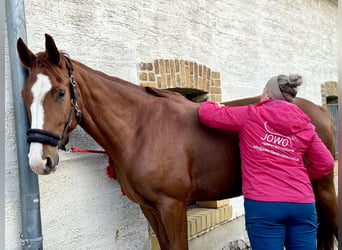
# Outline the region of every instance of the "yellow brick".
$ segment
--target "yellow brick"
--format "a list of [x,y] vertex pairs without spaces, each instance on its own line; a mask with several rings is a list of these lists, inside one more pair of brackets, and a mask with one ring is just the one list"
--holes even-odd
[[204,230],[210,228],[212,225],[211,215],[210,210],[212,209],[206,209],[202,208],[204,209],[198,209],[197,212],[199,215],[203,216],[204,220],[203,226]]
[[220,219],[219,219],[221,224],[223,222],[225,221],[224,212],[224,208],[222,207],[223,208],[219,208],[219,212],[220,216],[219,214]]
[[216,211],[212,211],[211,214],[212,226],[215,226],[217,224],[216,217]]
[[227,220],[231,218],[232,216],[232,206],[226,206],[228,207],[224,207],[224,220]]
[[220,72],[212,72],[212,73],[211,77],[214,78],[219,79],[220,77]]
[[157,238],[155,234],[151,234],[150,237],[151,246],[151,250],[160,250],[160,248]]
[[191,223],[187,223],[187,233],[188,239],[191,235]]
[[221,94],[221,88],[219,87],[215,87],[211,86],[210,88],[210,92],[213,94]]
[[232,218],[233,212],[232,214],[233,210],[233,207],[232,206],[228,206],[228,217],[229,219]]
[[188,220],[188,224],[190,224],[190,236],[194,236],[197,232],[196,225],[196,219],[191,218],[189,219]]
[[156,88],[156,84],[153,82],[142,82],[141,81],[140,86],[145,87],[151,87]]
[[197,210],[195,209],[188,211],[188,218],[189,216],[194,217],[198,220],[197,223],[198,230],[202,231],[206,229],[206,219],[204,215],[203,214],[199,214]]
[[225,206],[229,204],[229,199],[224,199],[224,200],[208,201],[200,201],[196,203],[201,207],[213,208],[217,208]]
[[196,233],[200,233],[198,232],[202,231],[202,217],[198,215],[189,215],[188,213],[188,221],[190,220],[194,220],[195,222],[196,229]]

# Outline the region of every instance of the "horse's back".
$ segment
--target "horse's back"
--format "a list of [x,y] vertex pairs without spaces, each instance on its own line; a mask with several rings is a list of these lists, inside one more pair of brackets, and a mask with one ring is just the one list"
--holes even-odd
[[308,100],[303,98],[299,97],[295,98],[294,104],[298,106],[300,108],[310,117],[311,121],[311,123],[315,125],[317,134],[318,134],[321,139],[325,144],[330,151],[334,154],[334,129],[332,119],[332,117],[328,109],[322,106],[317,105],[312,102]]

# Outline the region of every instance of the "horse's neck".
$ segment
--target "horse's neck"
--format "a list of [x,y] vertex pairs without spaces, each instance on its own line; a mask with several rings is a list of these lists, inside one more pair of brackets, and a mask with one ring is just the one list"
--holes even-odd
[[142,107],[142,97],[139,98],[139,89],[135,86],[130,86],[134,84],[127,83],[127,85],[121,80],[90,69],[82,66],[75,67],[75,75],[78,87],[80,91],[79,105],[83,115],[80,126],[100,144],[103,148],[109,152],[121,155],[128,148],[130,143],[134,140],[136,128],[138,125],[135,114],[139,113]]

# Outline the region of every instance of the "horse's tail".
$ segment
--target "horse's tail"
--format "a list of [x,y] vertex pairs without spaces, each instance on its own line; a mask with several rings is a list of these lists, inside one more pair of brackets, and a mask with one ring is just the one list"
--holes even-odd
[[317,206],[318,222],[319,224],[317,234],[317,250],[333,250],[334,248],[334,233],[333,228],[326,214],[321,207],[317,203],[316,208]]

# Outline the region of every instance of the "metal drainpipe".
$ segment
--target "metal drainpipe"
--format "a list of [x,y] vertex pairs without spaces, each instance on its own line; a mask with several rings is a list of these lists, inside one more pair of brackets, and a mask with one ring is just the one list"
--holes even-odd
[[21,97],[21,90],[24,86],[28,71],[20,63],[17,53],[16,46],[17,39],[20,37],[27,43],[25,16],[24,0],[6,0],[6,10],[7,28],[8,44],[11,68],[12,86],[16,131],[16,136],[18,163],[19,184],[21,208],[21,214],[22,230],[21,235],[22,249],[26,249],[43,250],[43,242],[41,226],[40,207],[40,202],[38,176],[30,169],[27,156],[29,149],[28,143],[26,141],[26,132],[29,127],[29,124],[24,103]]

